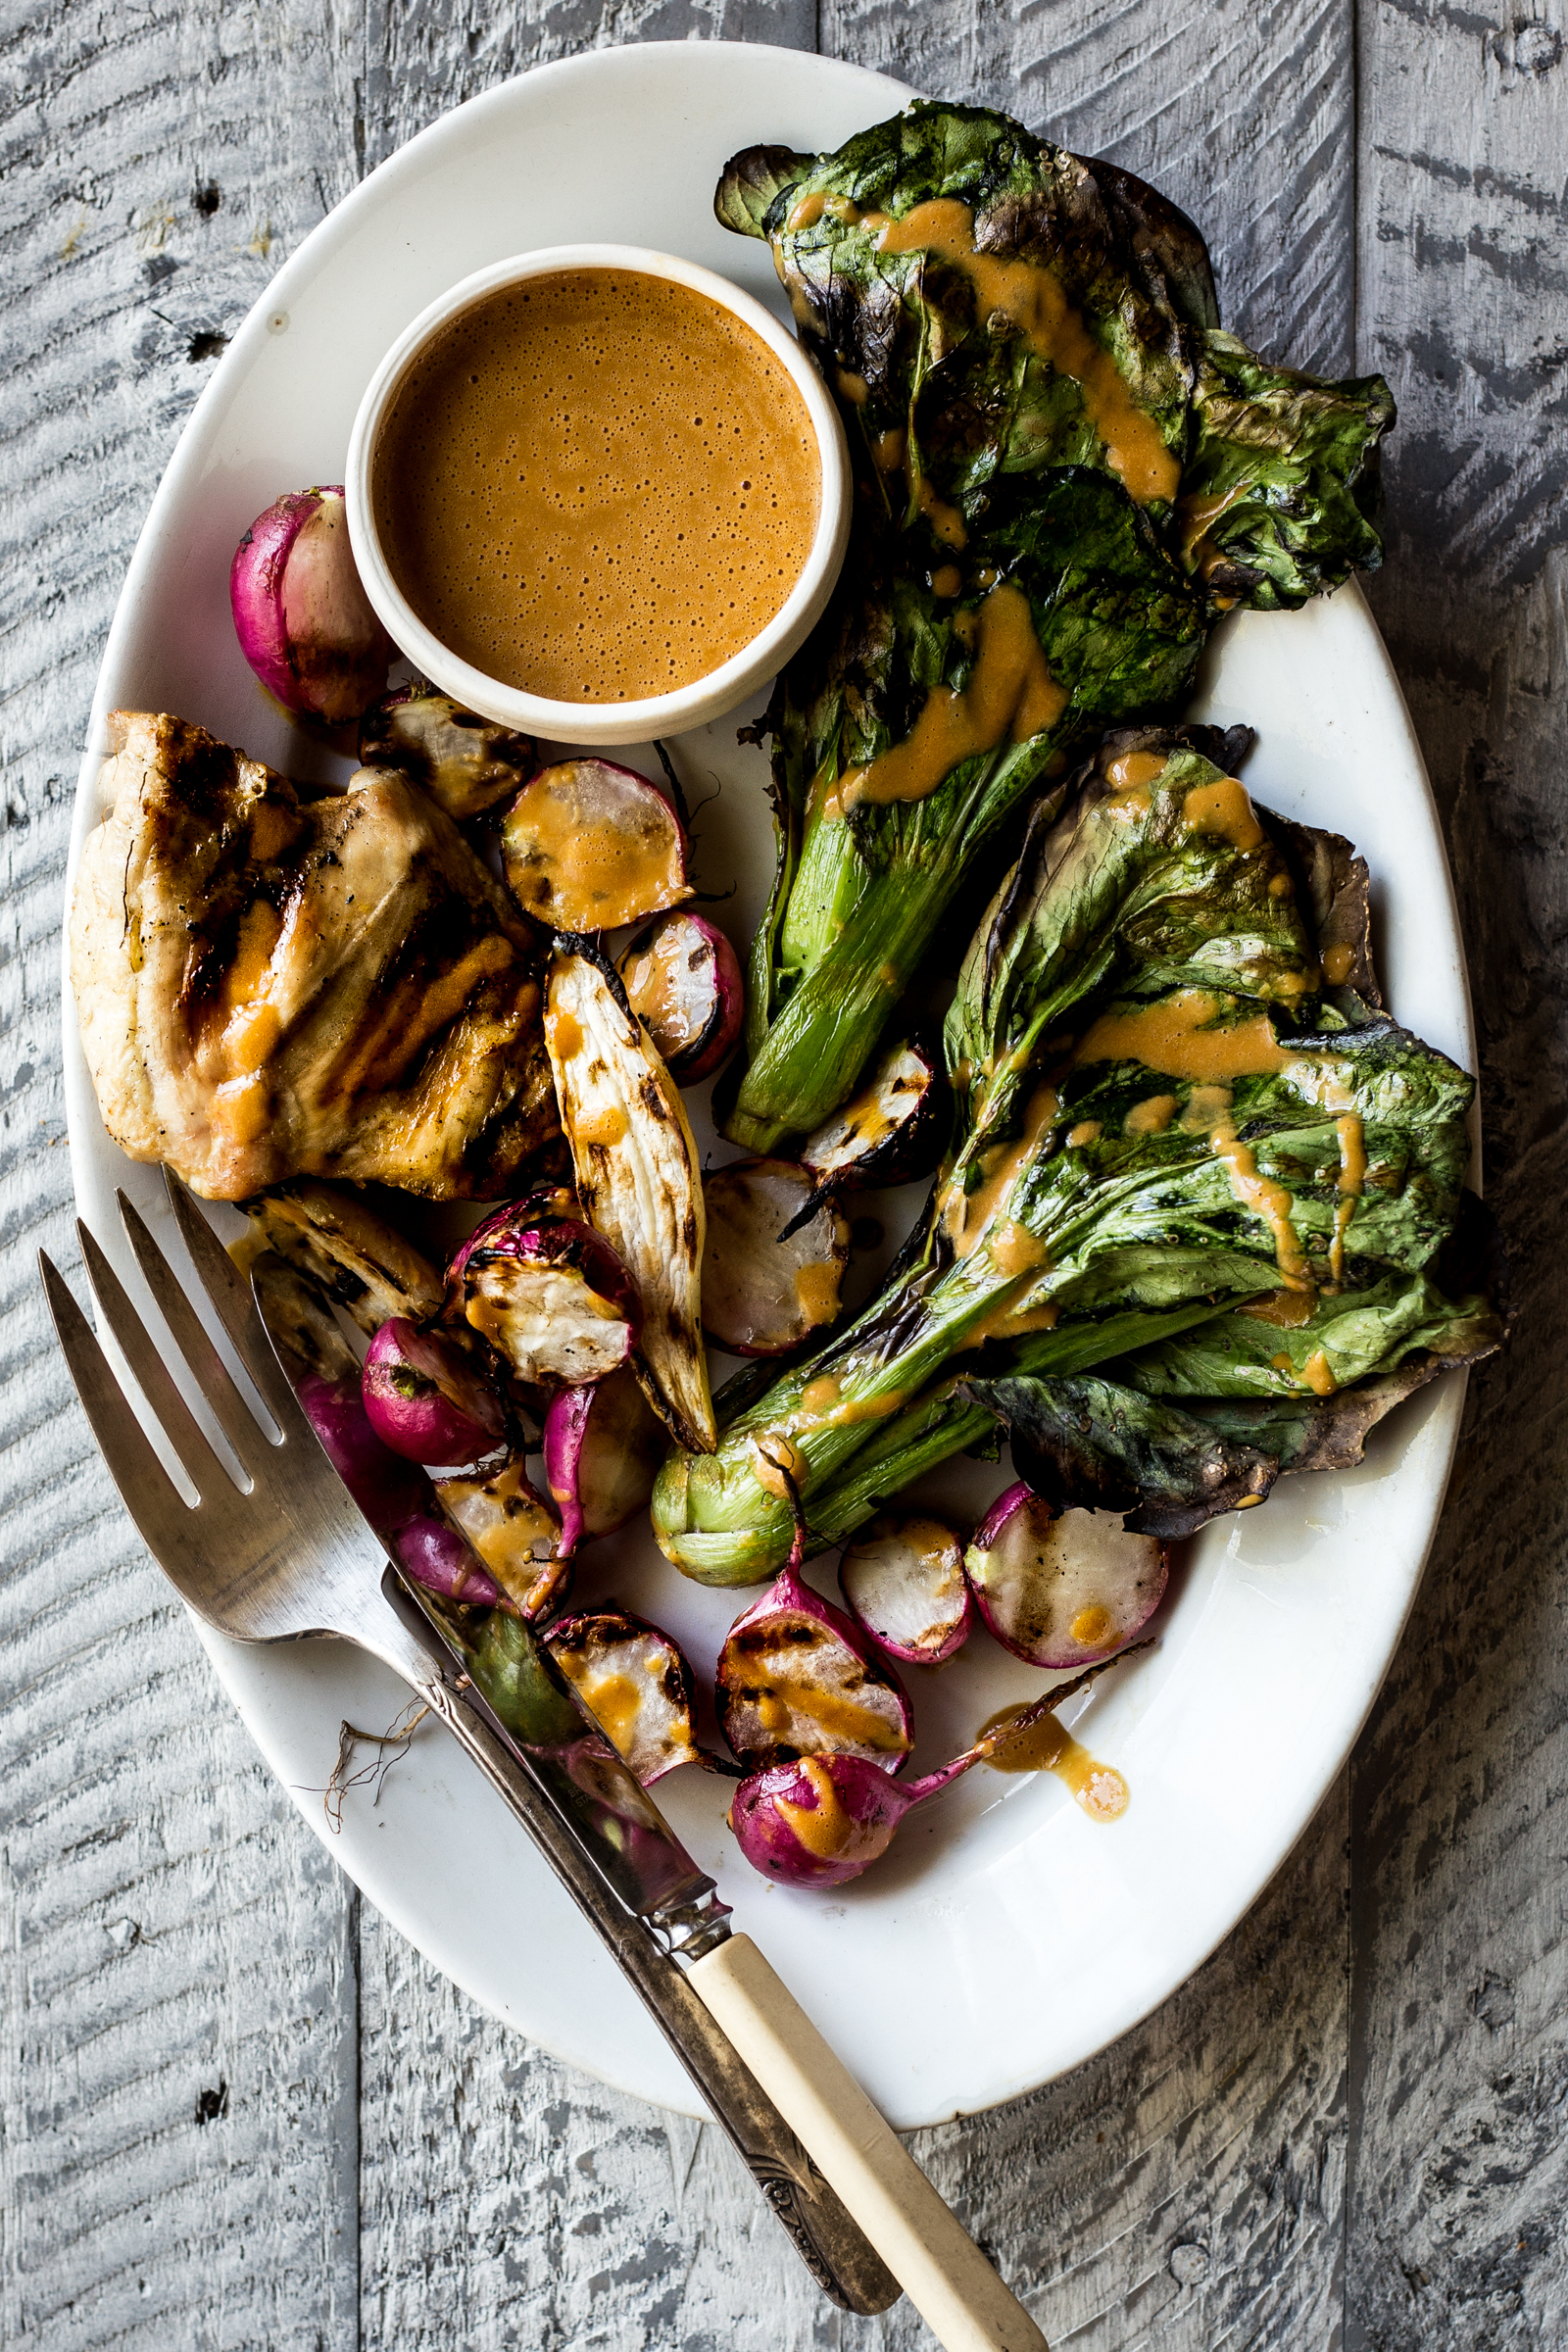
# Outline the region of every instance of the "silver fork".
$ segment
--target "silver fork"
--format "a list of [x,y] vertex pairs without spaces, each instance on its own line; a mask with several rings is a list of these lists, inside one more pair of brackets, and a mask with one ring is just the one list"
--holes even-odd
[[[87,1418],[132,1519],[181,1597],[207,1624],[237,1640],[268,1642],[335,1634],[387,1663],[442,1721],[507,1803],[628,1975],[823,2290],[844,2307],[870,2315],[897,2300],[899,2285],[670,1955],[691,1963],[728,1936],[728,1917],[711,1879],[697,1871],[612,1750],[572,1709],[564,1682],[558,1691],[572,1737],[556,1751],[519,1746],[464,1673],[462,1659],[393,1564],[327,1460],[270,1342],[253,1295],[187,1192],[165,1172],[171,1205],[202,1288],[274,1427],[260,1424],[151,1232],[122,1192],[117,1198],[130,1247],[177,1350],[251,1485],[242,1492],[202,1432],[165,1359],[90,1230],[78,1223],[83,1261],[104,1321],[199,1498],[188,1506],[168,1475],[69,1286],[42,1251],[39,1265],[55,1325]],[[590,1807],[608,1831],[588,1854],[581,1826]]]

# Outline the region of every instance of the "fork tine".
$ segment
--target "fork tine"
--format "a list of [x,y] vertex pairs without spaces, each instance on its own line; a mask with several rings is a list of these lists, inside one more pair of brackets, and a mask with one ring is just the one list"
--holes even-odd
[[269,1339],[251,1290],[202,1215],[193,1198],[167,1164],[163,1171],[168,1198],[198,1276],[245,1368],[270,1411],[280,1433],[298,1429],[303,1419],[291,1387]]
[[89,1282],[104,1316],[136,1382],[202,1496],[214,1496],[220,1493],[217,1481],[229,1478],[186,1404],[161,1353],[89,1228],[78,1218],[76,1227]]
[[127,1510],[156,1557],[170,1574],[191,1554],[192,1515],[173,1486],[123,1395],[87,1321],[71,1291],[46,1253],[39,1251],[39,1268],[55,1329],[87,1419]]
[[116,1195],[127,1238],[160,1311],[200,1389],[246,1470],[255,1476],[274,1448],[271,1441],[235,1385],[208,1332],[152,1233],[122,1190]]

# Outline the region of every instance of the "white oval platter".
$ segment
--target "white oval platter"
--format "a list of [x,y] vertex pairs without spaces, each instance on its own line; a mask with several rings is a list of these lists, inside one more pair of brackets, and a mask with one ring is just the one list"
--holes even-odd
[[[1093,1824],[1054,1778],[976,1772],[907,1826],[887,1864],[828,1902],[766,1886],[741,1864],[723,1824],[724,1784],[689,1771],[662,1784],[659,1797],[738,1914],[897,2127],[924,2125],[1013,2096],[1081,2062],[1168,1996],[1231,1929],[1284,1860],[1345,1761],[1394,1653],[1437,1521],[1458,1427],[1462,1381],[1433,1385],[1382,1427],[1353,1474],[1285,1482],[1263,1509],[1212,1525],[1189,1549],[1159,1618],[1160,1642],[1068,1710],[1079,1737],[1128,1777],[1133,1802],[1115,1825]],[[105,655],[76,808],[73,858],[102,812],[96,781],[111,708],[168,708],[295,774],[333,772],[252,680],[229,626],[226,571],[239,532],[281,489],[339,480],[363,386],[404,325],[451,282],[507,255],[555,242],[634,237],[725,272],[782,311],[766,250],[721,231],[710,209],[715,176],[731,152],[759,140],[824,149],[900,107],[909,93],[888,79],[811,55],[758,46],[680,43],[612,48],[540,69],[446,116],[376,172],[309,237],[237,334],[181,436],[135,552]],[[378,1731],[400,1711],[401,1685],[344,1643],[246,1647],[204,1635],[218,1673],[277,1777],[361,1888],[409,1938],[487,2007],[586,2071],[653,2101],[698,2113],[684,2074],[524,1837],[438,1730],[426,1727],[374,1804],[355,1790],[332,1837],[321,1804],[343,1719]],[[1200,712],[1261,730],[1248,780],[1269,806],[1349,834],[1371,859],[1389,1001],[1401,1020],[1471,1067],[1473,1047],[1456,915],[1435,810],[1398,685],[1355,588],[1296,615],[1241,617],[1221,629],[1205,671]],[[737,893],[720,911],[742,945],[764,900],[772,856],[760,752],[738,748],[730,721],[683,738],[676,752],[694,800],[718,787],[697,823],[699,882]],[[670,1626],[704,1673],[743,1596],[685,1583],[635,1531],[590,1552],[578,1592],[590,1600],[612,1592]],[[965,1744],[990,1711],[1043,1683],[979,1635],[950,1667],[913,1674],[921,1767]],[[81,1212],[120,1259],[115,1186],[163,1219],[156,1170],[129,1164],[105,1135],[81,1058],[68,986],[64,1012],[72,1161]],[[926,1494],[976,1509],[1006,1476],[967,1462],[925,1482]]]

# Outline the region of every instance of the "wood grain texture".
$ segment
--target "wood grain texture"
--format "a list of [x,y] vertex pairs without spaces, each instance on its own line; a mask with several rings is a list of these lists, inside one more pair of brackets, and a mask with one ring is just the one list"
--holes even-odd
[[[1339,1789],[1245,1925],[1154,2019],[1064,2081],[982,2118],[911,2135],[912,2152],[1059,2347],[1104,2352],[1156,2343],[1169,2352],[1205,2352],[1224,2341],[1291,2348],[1330,2345],[1340,2305],[1347,2021],[1344,1789]],[[475,2010],[366,1908],[362,1925],[362,2149],[364,2342],[438,2352],[462,2312],[466,2352],[519,2345],[774,2352],[915,2352],[932,2340],[906,2303],[874,2321],[848,2318],[815,2296],[719,2133],[589,2084]]]
[[1213,253],[1225,322],[1256,346],[1304,367],[1334,371],[1349,363],[1353,299],[1354,64],[1351,0],[1220,1],[1203,9],[1157,0],[951,0],[940,7],[908,8],[900,0],[822,0],[822,48],[897,74],[922,91],[1003,106],[1064,146],[1109,158],[1155,182],[1201,226]]
[[38,1243],[74,1265],[59,1079],[59,929],[72,787],[103,636],[152,488],[216,352],[292,242],[353,179],[314,12],[146,10],[117,22],[84,8],[9,20],[3,41],[4,443],[0,575],[5,890],[0,927],[0,1342],[5,1369],[0,1546],[0,1930],[4,1936],[4,2110],[0,2132],[0,2338],[9,2346],[318,2346],[337,2352],[357,2343],[355,1952],[351,1894],[265,1772],[114,1497],[45,1327],[33,1259]]
[[1417,1611],[1354,1767],[1355,1973],[1348,2342],[1360,2352],[1465,2352],[1497,2345],[1557,2346],[1568,2336],[1568,2167],[1563,1881],[1568,1699],[1564,1376],[1561,1139],[1568,1107],[1568,860],[1561,769],[1568,715],[1568,255],[1563,236],[1568,97],[1560,15],[1381,1],[1362,18],[1358,355],[1388,372],[1402,411],[1389,473],[1393,544],[1373,600],[1406,686],[1446,820],[1469,952],[1480,1046],[1489,1195],[1508,1234],[1519,1318],[1509,1352],[1475,1380],[1454,1490]]
[[1244,1926],[1160,2013],[1069,2079],[993,2115],[916,2137],[916,2152],[1062,2346],[1093,2352],[1554,2346],[1565,2332],[1560,1870],[1562,1494],[1554,1348],[1565,1035],[1563,830],[1553,785],[1568,659],[1562,533],[1564,69],[1559,28],[1453,6],[1327,1],[926,0],[534,0],[495,13],[462,0],[319,10],[184,0],[113,16],[56,0],[0,27],[0,722],[7,887],[0,936],[0,1309],[4,1367],[0,1841],[0,2342],[68,2347],[573,2348],[906,2352],[928,2339],[908,2308],[850,2321],[817,2298],[719,2134],[591,2084],[478,2013],[354,1896],[263,1771],[107,1489],[44,1330],[30,1259],[39,1240],[73,1263],[59,1094],[57,937],[72,781],[104,627],[152,488],[212,358],[281,259],[354,181],[446,106],[534,62],[610,40],[713,34],[821,45],[941,93],[982,97],[1160,180],[1210,235],[1231,323],[1309,366],[1384,366],[1405,410],[1390,479],[1396,551],[1378,594],[1444,801],[1479,986],[1493,1191],[1511,1225],[1528,1307],[1511,1359],[1477,1383],[1461,1482],[1413,1628],[1356,1767]]

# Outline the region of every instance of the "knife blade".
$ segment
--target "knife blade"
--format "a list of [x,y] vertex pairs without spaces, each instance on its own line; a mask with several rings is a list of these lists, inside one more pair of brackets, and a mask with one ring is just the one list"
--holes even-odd
[[[602,1732],[530,1626],[519,1617],[496,1618],[482,1658],[460,1615],[397,1571],[396,1580],[427,1630],[466,1682],[463,1695],[501,1737],[560,1813],[609,1891],[635,1916],[654,1926],[662,1942],[698,1907],[715,1935],[730,1908],[716,1900],[716,1883],[688,1853],[653,1801]],[[678,1935],[665,1947],[691,1958],[680,1950]]]

